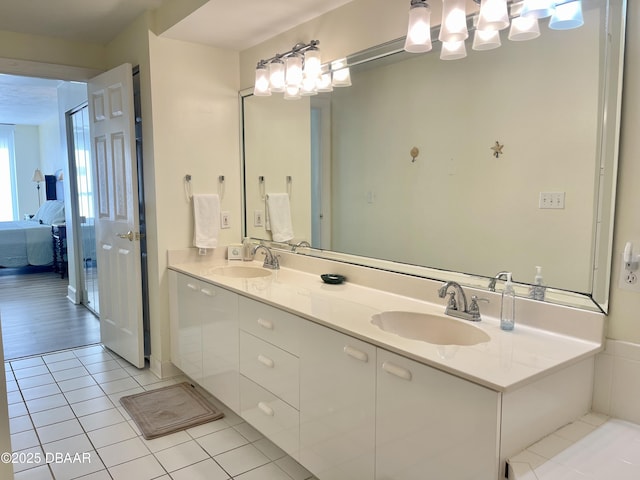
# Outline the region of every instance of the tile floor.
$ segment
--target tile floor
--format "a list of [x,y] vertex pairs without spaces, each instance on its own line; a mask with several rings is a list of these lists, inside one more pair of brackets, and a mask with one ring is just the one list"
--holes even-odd
[[590,413],[539,441],[509,460],[510,468],[509,478],[516,480],[602,480],[606,479],[627,480],[640,480],[640,425],[612,418],[596,413]]
[[312,475],[271,442],[216,400],[211,401],[226,412],[223,419],[149,441],[143,439],[137,427],[119,403],[119,397],[184,381],[184,376],[161,380],[148,370],[138,370],[100,345],[96,345],[13,361],[5,363],[9,408],[11,439],[14,459],[24,461],[14,464],[15,480],[69,480],[77,478],[88,480],[119,479],[206,480],[300,480],[313,479]]

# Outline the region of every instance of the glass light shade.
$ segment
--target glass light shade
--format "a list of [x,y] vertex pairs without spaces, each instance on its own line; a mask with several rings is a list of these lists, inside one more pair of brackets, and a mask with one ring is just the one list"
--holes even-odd
[[432,48],[430,20],[431,11],[429,6],[425,3],[419,3],[411,6],[409,13],[409,21],[407,34],[404,47],[405,51],[413,53],[429,52]]
[[323,73],[317,80],[317,92],[329,92],[333,91],[331,73]]
[[295,54],[285,58],[285,70],[286,68],[285,78],[286,86],[295,86],[299,87],[301,84],[303,76],[302,63],[302,58],[298,55]]
[[321,56],[320,51],[314,47],[307,50],[304,55],[304,76],[313,78],[317,78],[321,72]]
[[317,94],[317,77],[305,76],[302,81],[300,88],[300,96],[309,96]]
[[556,1],[554,0],[525,0],[523,3],[522,9],[520,13],[521,16],[533,16],[536,18],[544,18],[548,17],[553,14]]
[[438,37],[440,41],[449,43],[462,41],[468,38],[468,32],[466,19],[465,0],[443,0],[441,29]]
[[271,96],[271,91],[269,87],[269,75],[267,67],[265,65],[261,65],[256,68],[255,76],[254,91],[254,95],[259,96]]
[[520,16],[513,19],[511,23],[511,27],[508,38],[512,41],[524,41],[534,39],[540,36],[539,23],[537,18],[533,16],[528,16],[524,17]]
[[583,25],[584,23],[581,0],[576,0],[557,5],[549,23],[549,28],[557,30],[564,30],[577,28]]
[[506,29],[509,25],[509,17],[507,5],[507,0],[482,0],[479,17],[477,25],[477,29],[482,31],[499,30]]
[[473,44],[472,45],[472,49],[478,51],[495,49],[501,46],[500,32],[498,30],[486,31],[476,30],[474,36]]
[[269,65],[269,76],[270,88],[271,92],[284,92],[285,88],[285,70],[284,63],[279,59],[274,59]]
[[442,42],[440,57],[441,60],[454,60],[463,58],[467,56],[465,43],[463,40],[458,42]]
[[332,73],[332,87],[344,87],[351,86],[350,69],[344,65],[346,65],[346,60],[338,60],[331,63]]
[[287,85],[285,88],[284,95],[284,99],[287,100],[297,100],[301,98],[300,91],[300,87],[296,85]]

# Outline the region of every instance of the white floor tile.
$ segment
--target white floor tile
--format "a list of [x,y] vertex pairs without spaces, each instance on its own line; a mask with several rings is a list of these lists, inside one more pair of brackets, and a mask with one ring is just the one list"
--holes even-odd
[[257,468],[235,477],[233,478],[236,480],[292,480],[286,473],[273,463],[270,463]]
[[23,389],[21,391],[25,401],[31,400],[44,397],[61,393],[61,391],[57,384],[52,383],[31,388]]
[[150,454],[150,451],[146,447],[140,438],[134,438],[111,445],[103,447],[97,450],[105,465],[109,468]]
[[215,456],[215,461],[220,464],[223,469],[233,477],[266,464],[271,461],[252,445],[246,445]]
[[80,358],[101,353],[105,351],[103,345],[91,345],[93,346],[82,347],[74,349],[73,352],[76,357]]
[[106,469],[105,469],[90,474],[85,476],[81,477],[81,480],[112,480],[111,476]]
[[51,425],[40,427],[36,429],[41,442],[44,444],[78,435],[83,433],[82,427],[76,418],[62,422]]
[[17,391],[19,390],[17,382],[15,380],[11,381],[12,380],[7,380],[6,384],[7,392]]
[[114,480],[129,480],[133,479],[140,480],[151,480],[166,473],[164,469],[152,454],[109,468],[109,472]]
[[239,433],[250,442],[254,442],[264,437],[260,432],[247,423],[242,423],[232,427]]
[[78,453],[83,454],[81,453],[92,451],[94,448],[86,434],[80,434],[68,438],[44,444],[43,447],[44,452],[55,458],[55,455],[64,454],[68,453],[74,455]]
[[121,379],[130,377],[129,373],[120,367],[118,368],[92,374],[95,381],[101,384]]
[[85,365],[85,369],[91,374],[93,374],[121,368],[119,364],[114,360],[106,361],[95,363]]
[[72,351],[64,351],[55,353],[42,356],[43,361],[48,364],[62,361],[66,360],[75,359],[76,357]]
[[59,463],[55,462],[50,464],[56,479],[75,479],[104,469],[104,465],[95,451],[90,451],[88,452],[84,452],[78,461],[69,462],[65,461]]
[[158,452],[177,445],[187,442],[192,441],[192,438],[184,431],[180,431],[172,434],[167,435],[153,439],[148,440],[142,439],[151,452]]
[[110,409],[80,417],[79,420],[85,431],[90,431],[116,424],[124,422],[124,418],[116,408]]
[[71,407],[76,415],[79,417],[95,413],[113,408],[115,406],[111,400],[105,395],[103,395],[98,397],[83,401],[71,404]]
[[38,447],[32,447],[15,453],[25,454],[26,458],[34,460],[34,462],[14,463],[13,464],[14,473],[16,473],[38,467],[40,465],[44,465],[46,459],[43,451],[41,447],[37,446]]
[[13,361],[9,362],[10,366],[14,371],[17,370],[37,366],[44,365],[44,361],[43,361],[42,357],[32,357],[26,359]]
[[40,442],[36,434],[35,430],[32,429],[11,435],[11,443],[12,451],[14,452],[27,449],[28,448],[39,446]]
[[32,421],[35,427],[40,427],[57,423],[75,418],[75,415],[73,411],[67,404],[63,406],[41,412],[38,412],[31,414]]
[[51,372],[59,371],[67,369],[74,368],[82,366],[79,360],[75,358],[70,359],[52,363],[46,364]]
[[227,428],[227,429],[212,433],[208,435],[201,437],[196,440],[212,457],[242,446],[248,444],[248,441],[232,428]]
[[14,475],[14,480],[53,480],[53,478],[48,465],[42,465],[37,467],[26,470],[19,472]]
[[218,431],[230,428],[228,424],[220,420],[210,422],[188,429],[187,432],[190,436],[194,438],[198,438]]
[[77,367],[58,371],[52,373],[53,378],[58,382],[75,378],[89,376],[89,373],[86,368],[82,367]]
[[87,376],[78,377],[69,379],[68,380],[58,381],[58,385],[62,392],[66,392],[96,385],[96,381],[87,375]]
[[253,445],[257,448],[272,461],[279,459],[286,456],[286,453],[267,438],[263,438],[253,443]]
[[97,352],[90,355],[79,357],[80,361],[85,365],[87,365],[104,362],[109,361],[114,359],[112,355],[104,351],[100,351],[102,352]]
[[19,391],[15,391],[11,392],[7,392],[7,400],[8,404],[23,402],[23,398],[21,392]]
[[98,449],[102,447],[114,444],[137,437],[138,435],[131,427],[127,421],[96,430],[87,433],[94,446]]
[[209,458],[205,460],[170,473],[173,480],[226,480],[230,478],[224,470],[213,460]]
[[306,480],[313,477],[313,475],[292,458],[287,456],[276,461],[275,463],[291,477],[295,480]]
[[137,375],[133,377],[137,383],[143,386],[152,385],[163,380],[150,371],[145,371],[144,373]]
[[10,433],[12,434],[21,432],[35,428],[29,415],[24,415],[19,417],[9,418]]
[[34,366],[16,370],[14,368],[14,375],[17,380],[34,376],[42,375],[50,373],[50,372],[46,365],[42,364],[43,365]]
[[8,414],[9,418],[12,418],[25,415],[28,413],[26,405],[24,402],[19,402],[8,405]]
[[174,471],[204,460],[208,458],[207,454],[194,440],[160,451],[155,454],[157,458],[163,466],[169,473]]
[[139,387],[139,383],[138,385],[132,377],[125,378],[105,383],[101,383],[101,387],[107,395],[109,395],[121,392]]
[[30,413],[33,413],[63,406],[69,404],[63,394],[57,394],[49,396],[27,401],[26,405]]
[[94,398],[104,396],[105,393],[98,385],[92,386],[66,392],[64,394],[70,404],[80,402]]
[[46,373],[46,374],[29,377],[23,378],[17,381],[20,389],[26,389],[48,384],[52,384],[56,381],[50,373]]

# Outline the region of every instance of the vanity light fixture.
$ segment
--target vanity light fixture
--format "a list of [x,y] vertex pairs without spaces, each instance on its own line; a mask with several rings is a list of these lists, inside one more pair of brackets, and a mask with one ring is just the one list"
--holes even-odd
[[[500,31],[510,26],[508,38],[513,41],[531,40],[540,36],[539,20],[550,17],[549,28],[559,30],[577,28],[583,25],[582,0],[472,0],[481,7],[473,19],[474,35],[472,47],[475,50],[490,50],[501,46]],[[442,19],[437,39],[442,43],[440,58],[444,60],[460,59],[466,57],[466,48],[463,42],[469,37],[468,19],[466,13],[466,0],[442,0]],[[404,50],[411,53],[427,52],[432,49],[430,26],[430,8],[427,0],[410,0],[409,22]]]
[[296,44],[292,49],[284,53],[278,53],[268,59],[260,60],[257,65],[255,73],[254,96],[268,96],[275,92],[284,93],[284,99],[299,99],[303,96],[315,95],[319,92],[330,92],[335,87],[351,86],[350,70],[346,59],[337,60],[328,65],[322,66],[318,40],[313,40],[307,44],[301,43]]

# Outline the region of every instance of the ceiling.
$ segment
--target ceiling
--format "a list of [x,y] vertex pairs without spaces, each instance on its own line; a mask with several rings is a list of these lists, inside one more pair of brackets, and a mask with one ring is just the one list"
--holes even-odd
[[[263,41],[353,0],[210,0],[201,7],[161,34],[166,37],[240,51]],[[143,12],[171,2],[179,2],[184,0],[24,0],[20,1],[2,1],[2,13],[0,17],[0,30],[65,39],[73,41],[106,44]],[[59,81],[33,79],[0,74],[0,123],[39,125],[45,119],[57,114],[56,91]]]

